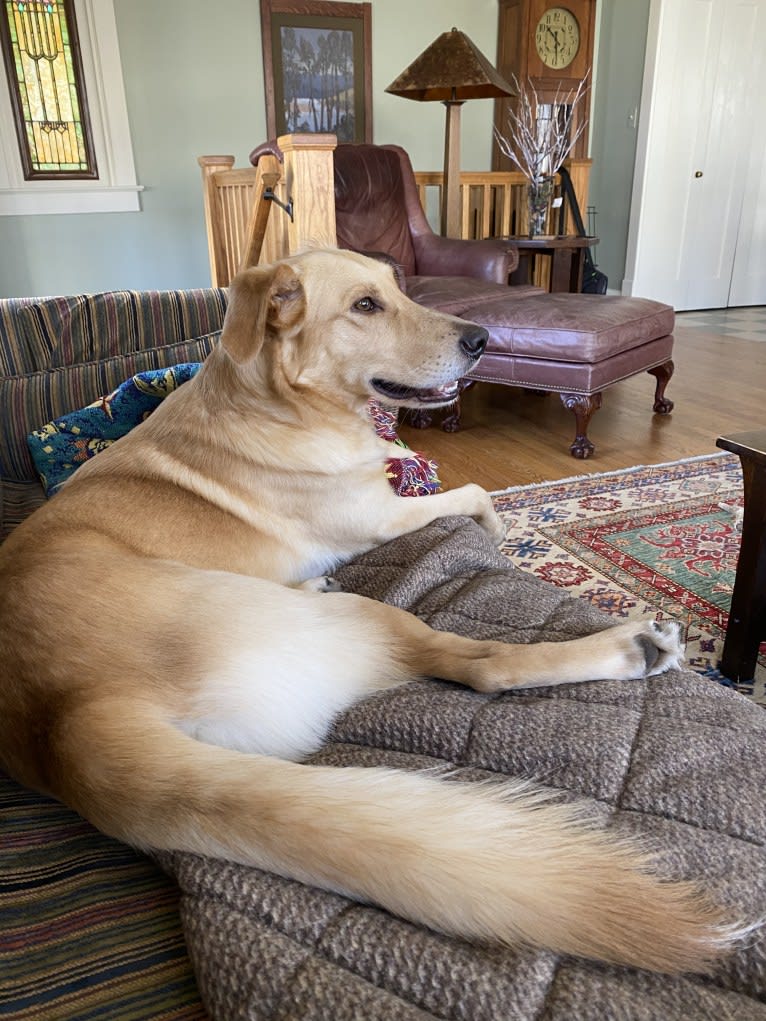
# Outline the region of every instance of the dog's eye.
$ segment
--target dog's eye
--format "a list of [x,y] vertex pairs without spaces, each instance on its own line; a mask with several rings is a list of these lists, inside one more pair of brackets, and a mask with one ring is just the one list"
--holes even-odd
[[354,303],[353,309],[365,313],[370,313],[378,310],[380,306],[370,296],[365,296]]

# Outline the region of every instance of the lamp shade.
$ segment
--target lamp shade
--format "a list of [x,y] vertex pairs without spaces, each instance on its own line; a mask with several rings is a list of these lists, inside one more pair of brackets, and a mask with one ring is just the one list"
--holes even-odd
[[445,151],[441,211],[441,229],[445,236],[460,237],[460,109],[464,101],[472,99],[504,97],[515,95],[514,91],[467,36],[455,28],[448,32],[444,32],[411,63],[385,91],[400,97],[420,101],[441,101],[446,105]]
[[457,28],[443,33],[429,46],[385,89],[387,93],[419,101],[462,101],[481,98],[491,98],[515,95],[514,91],[467,36]]

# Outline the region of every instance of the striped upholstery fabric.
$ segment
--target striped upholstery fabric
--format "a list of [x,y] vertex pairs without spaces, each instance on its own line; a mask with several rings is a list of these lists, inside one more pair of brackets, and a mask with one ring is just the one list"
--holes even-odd
[[184,291],[118,291],[95,294],[41,299],[6,299],[0,302],[0,372],[9,375],[78,364],[173,344],[219,330],[222,324],[226,301],[223,289],[197,289]]
[[32,362],[25,346],[20,328],[19,317],[23,309],[38,302],[38,299],[26,298],[0,299],[0,376],[11,375],[22,375],[27,371],[32,371]]
[[0,450],[0,472],[4,478],[19,480],[37,479],[27,444],[27,436],[31,431],[62,415],[88,405],[101,396],[110,392],[135,373],[149,369],[165,367],[182,362],[196,362],[204,359],[219,336],[216,332],[193,340],[101,360],[32,373],[22,377],[0,377],[0,435],[4,436]]
[[19,524],[31,513],[45,502],[45,494],[39,480],[23,482],[10,481],[5,479],[0,486],[0,542]]
[[47,1021],[87,1021],[104,1018],[113,1021],[205,1021],[207,1016],[200,1003],[179,920],[177,888],[153,863],[121,844],[104,837],[61,804],[30,793],[0,773],[0,1018]]
[[37,479],[26,445],[27,433],[56,417],[86,405],[137,372],[182,362],[203,360],[213,346],[222,325],[225,308],[225,291],[212,289],[181,292],[116,292],[76,298],[55,298],[37,302],[7,299],[0,303],[0,476],[20,482]]
[[[119,843],[107,839],[63,806],[26,790],[0,772],[0,1018],[29,1021],[202,1021],[206,1018],[187,957],[179,919],[177,888],[157,866]],[[0,527],[3,537],[45,499],[26,447],[26,434],[53,418],[89,403],[138,371],[205,358],[223,323],[226,293],[218,289],[183,292],[115,293],[72,298],[0,300]]]

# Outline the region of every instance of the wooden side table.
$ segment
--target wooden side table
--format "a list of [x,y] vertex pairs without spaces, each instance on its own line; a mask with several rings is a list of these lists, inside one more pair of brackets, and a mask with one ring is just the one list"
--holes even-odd
[[525,236],[512,236],[504,240],[512,241],[519,251],[520,260],[517,269],[511,274],[510,283],[517,284],[529,284],[535,282],[534,264],[538,256],[544,256],[550,258],[549,292],[581,293],[582,286],[585,252],[590,247],[598,243],[598,237],[570,236],[541,236],[532,238]]
[[742,538],[720,670],[726,676],[735,681],[750,681],[754,676],[760,642],[766,639],[766,430],[757,430],[717,438],[716,446],[737,454],[741,460],[744,485],[744,513],[742,527]]

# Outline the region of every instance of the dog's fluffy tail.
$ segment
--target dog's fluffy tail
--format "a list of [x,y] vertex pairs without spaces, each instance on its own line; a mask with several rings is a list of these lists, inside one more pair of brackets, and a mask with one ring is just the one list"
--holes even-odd
[[383,906],[398,915],[468,939],[522,942],[559,951],[664,972],[703,971],[747,931],[725,923],[721,913],[690,884],[663,882],[651,874],[648,856],[583,821],[580,809],[555,803],[526,784],[463,784],[424,774],[381,769],[312,767],[235,752],[196,741],[148,713],[140,722],[133,705],[122,716],[90,714],[85,729],[69,728],[69,739],[89,746],[91,767],[79,763],[61,795],[100,828],[132,844],[148,848],[181,849],[253,865]]

